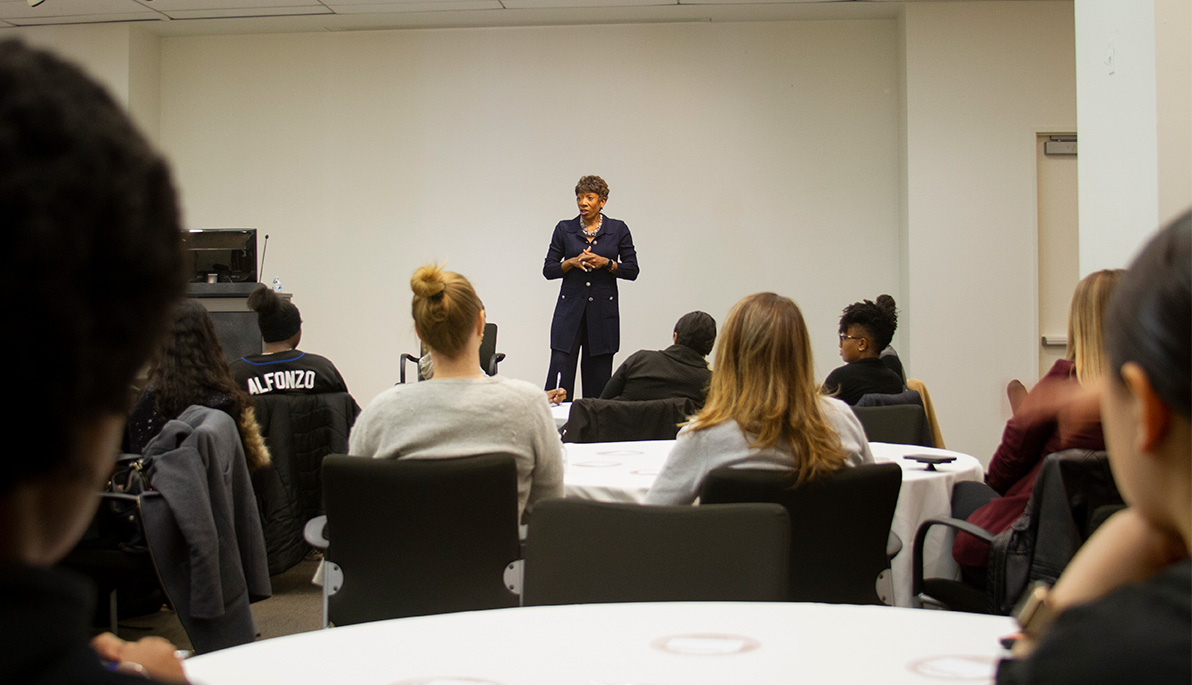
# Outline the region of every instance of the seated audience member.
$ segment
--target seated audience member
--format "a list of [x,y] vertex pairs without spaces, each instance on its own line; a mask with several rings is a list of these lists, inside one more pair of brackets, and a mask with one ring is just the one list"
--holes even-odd
[[[1044,457],[1049,454],[1071,448],[1101,450],[1105,448],[1096,396],[1080,391],[1097,381],[1104,374],[1103,322],[1106,306],[1123,272],[1119,270],[1103,270],[1087,275],[1077,286],[1070,304],[1067,356],[1055,362],[1051,369],[1025,396],[1004,429],[1002,441],[992,458],[984,480],[999,495],[970,514],[967,520],[994,534],[1007,530],[1024,512]],[[982,586],[990,546],[962,531],[955,539],[953,556],[966,569],[965,576],[969,582]]]
[[230,368],[237,384],[251,395],[274,393],[296,393],[305,394],[347,392],[346,383],[332,362],[324,357],[296,349],[302,336],[300,312],[296,306],[284,300],[268,287],[261,284],[248,296],[248,307],[258,313],[258,324],[264,343],[264,353],[246,356],[232,362]]
[[134,128],[121,106],[77,68],[43,52],[9,41],[0,42],[0,203],[8,261],[2,275],[4,310],[20,329],[5,337],[5,357],[13,361],[5,376],[21,397],[7,409],[6,463],[0,474],[0,641],[4,646],[0,682],[26,685],[58,683],[146,683],[145,677],[182,683],[186,679],[173,645],[158,637],[128,643],[107,632],[88,643],[94,593],[83,578],[52,567],[74,546],[95,514],[99,492],[113,469],[129,401],[129,385],[167,325],[170,305],[184,290],[178,209],[168,167]]
[[712,350],[716,335],[715,319],[700,310],[682,316],[675,325],[672,345],[664,350],[640,350],[631,355],[615,372],[601,395],[601,399],[609,399],[639,401],[675,398],[690,398],[700,407],[705,400],[711,374],[705,358]]
[[254,470],[269,463],[270,457],[260,433],[252,403],[248,395],[232,378],[212,322],[205,308],[192,298],[178,303],[165,341],[155,355],[150,367],[148,383],[129,415],[127,448],[132,452],[142,453],[146,445],[160,432],[167,422],[178,417],[191,405],[201,405],[223,411],[236,420],[249,469]]
[[823,386],[824,392],[834,396],[850,405],[855,405],[862,396],[869,393],[892,394],[901,393],[905,388],[903,380],[899,374],[889,369],[880,357],[880,352],[889,346],[897,325],[896,315],[892,308],[887,309],[868,300],[848,305],[843,311],[839,324],[840,355],[846,364],[832,371],[825,380]]
[[536,500],[563,496],[562,446],[544,392],[528,382],[487,375],[477,362],[485,321],[484,307],[469,281],[463,276],[429,264],[418,269],[411,278],[413,319],[418,337],[429,347],[434,369],[433,378],[422,382],[396,385],[377,396],[359,416],[350,435],[349,453],[355,456],[379,458],[448,458],[507,452],[516,458],[518,474],[519,515],[528,511]]
[[708,472],[722,465],[795,470],[801,483],[845,467],[874,462],[865,434],[857,418],[843,402],[820,394],[813,378],[813,362],[808,333],[801,311],[791,299],[771,293],[760,293],[745,298],[732,308],[721,334],[707,400],[701,412],[680,432],[664,466],[645,499],[649,504],[682,504],[694,502]]
[[[907,379],[906,373],[896,350],[890,345],[888,345],[879,352],[879,357],[883,364],[892,371],[898,374],[905,387]],[[875,302],[882,309],[888,311],[896,323],[898,314],[894,299],[889,294],[883,294],[878,296]]]
[[1192,497],[1192,322],[1192,213],[1186,213],[1151,240],[1118,285],[1106,313],[1105,342],[1107,366],[1100,399],[1111,468],[1128,508],[1108,519],[1082,547],[1050,591],[1040,591],[1043,599],[1033,614],[1023,610],[1018,616],[1025,636],[1013,649],[1018,659],[1002,661],[997,674],[998,683],[1192,683]]

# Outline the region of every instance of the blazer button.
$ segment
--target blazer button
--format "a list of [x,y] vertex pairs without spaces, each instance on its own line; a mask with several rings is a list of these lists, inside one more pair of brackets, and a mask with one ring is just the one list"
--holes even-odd
[[593,301],[593,298],[589,297],[589,300],[590,302]]
[[586,282],[585,285],[589,287],[590,287],[590,282]]
[[565,299],[565,295],[561,295],[561,299]]
[[609,298],[610,302],[611,301],[614,299],[611,295]]

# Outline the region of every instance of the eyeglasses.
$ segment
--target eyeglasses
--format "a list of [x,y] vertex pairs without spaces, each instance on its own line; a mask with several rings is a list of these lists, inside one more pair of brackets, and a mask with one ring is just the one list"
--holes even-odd
[[839,334],[839,344],[842,346],[845,340],[863,340],[865,336],[851,336],[844,334]]

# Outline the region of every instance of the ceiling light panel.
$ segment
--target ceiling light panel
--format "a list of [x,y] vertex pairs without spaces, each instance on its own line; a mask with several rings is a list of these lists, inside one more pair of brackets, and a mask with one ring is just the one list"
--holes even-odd
[[344,15],[379,14],[471,10],[503,9],[500,0],[411,0],[410,2],[362,3],[325,0],[325,4],[337,14]]
[[[299,9],[304,13],[324,6],[319,0],[136,0],[143,6],[163,13],[220,10],[240,11],[245,9],[268,8],[278,8]],[[57,0],[46,0],[48,4]]]

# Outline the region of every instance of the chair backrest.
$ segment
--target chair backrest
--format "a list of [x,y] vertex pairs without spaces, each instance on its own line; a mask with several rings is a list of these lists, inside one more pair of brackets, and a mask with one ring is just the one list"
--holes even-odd
[[512,455],[487,455],[440,459],[374,459],[330,454],[322,463],[329,546],[325,559],[341,567],[344,584],[329,600],[329,619],[338,625],[409,616],[517,606],[517,598],[507,590],[502,579],[505,567],[519,557],[516,466]]
[[712,470],[705,479],[701,493],[702,503],[749,502],[773,502],[786,507],[791,521],[790,570],[787,600],[839,603],[882,604],[876,588],[878,577],[890,564],[885,552],[901,485],[902,471],[898,464],[876,464],[842,469],[831,475],[794,487],[794,474],[784,471],[723,467]]
[[348,392],[305,394],[268,393],[253,397],[258,424],[271,454],[271,464],[250,473],[264,530],[270,575],[281,573],[303,560],[309,549],[303,538],[303,528],[307,520],[323,514],[321,463],[326,454],[347,452],[349,432],[361,409]]
[[997,535],[990,547],[989,570],[989,586],[993,609],[999,613],[1008,613],[1028,586],[1035,581],[1055,582],[1096,525],[1097,511],[1103,507],[1124,504],[1110,468],[1106,452],[1072,449],[1051,454],[1045,457],[1023,514],[1009,529]]
[[701,506],[652,506],[567,499],[542,500],[535,508],[527,538],[523,595],[524,605],[660,601],[779,601],[785,597],[788,559],[789,519],[782,506],[760,504]]
[[901,404],[887,406],[851,407],[862,425],[870,442],[878,442],[917,445],[929,447],[933,446],[926,420],[924,409],[916,404]]
[[497,342],[498,328],[496,323],[486,322],[479,351],[479,363],[488,376],[492,376],[497,374],[499,361],[504,361],[506,354],[497,352]]
[[673,398],[643,401],[611,400],[583,398],[572,401],[568,423],[564,426],[563,441],[578,443],[675,439],[680,425],[696,412],[695,403],[689,398]]

